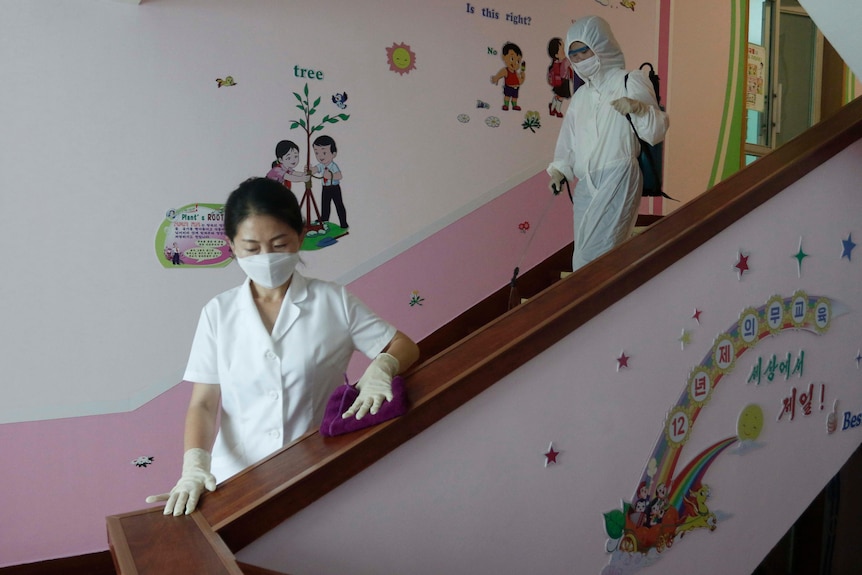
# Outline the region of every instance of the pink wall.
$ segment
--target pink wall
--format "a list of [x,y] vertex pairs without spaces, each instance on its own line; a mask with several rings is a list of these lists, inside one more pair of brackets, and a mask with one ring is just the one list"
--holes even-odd
[[[144,497],[171,489],[181,464],[183,422],[190,391],[186,384],[180,384],[133,412],[55,420],[0,425],[4,465],[3,488],[0,495],[0,567],[106,550],[105,517],[145,507]],[[571,241],[572,227],[568,197],[552,196],[546,186],[547,177],[542,172],[350,284],[349,289],[374,308],[388,311],[382,315],[418,341],[508,282],[517,263],[525,271]],[[130,462],[141,456],[154,456],[154,464],[138,468]],[[366,360],[358,356],[350,374],[355,379]],[[422,305],[409,306],[414,289],[424,298]],[[522,234],[518,225],[529,220],[531,230]]]
[[[843,425],[862,410],[858,357],[862,331],[856,306],[862,296],[862,267],[858,250],[842,258],[845,239],[862,235],[862,200],[856,183],[862,178],[862,142],[857,143],[699,248],[542,354],[426,431],[240,552],[241,560],[280,571],[310,575],[341,572],[362,573],[566,573],[620,575],[635,572],[647,562],[661,560],[661,573],[749,574],[862,441],[862,426]],[[737,419],[747,405],[757,404],[764,413],[762,432],[754,438],[734,444],[712,461],[701,481],[712,488],[707,507],[716,515],[716,530],[695,529],[660,554],[621,556],[610,570],[602,515],[631,499],[652,455],[654,446],[671,427],[668,412],[680,397],[687,398],[689,377],[705,358],[714,358],[714,338],[735,328],[744,309],[764,305],[775,293],[787,298],[799,290],[832,299],[832,318],[825,333],[783,328],[739,354],[703,405],[683,444],[677,471],[718,440],[738,437]],[[804,353],[803,372],[754,383],[750,377],[755,363],[790,354],[795,362]],[[817,388],[811,412],[781,413],[792,390],[807,391],[809,383]],[[828,415],[837,399],[839,427],[833,434],[827,430]],[[740,251],[749,256],[749,271],[740,277],[735,268]],[[550,441],[560,453],[556,464],[544,465]],[[800,272],[796,260],[801,237],[806,255]],[[619,369],[617,359],[623,350],[630,358],[627,368]],[[680,345],[682,330],[688,330],[690,344]]]
[[[179,385],[137,410],[126,413],[4,425],[0,426],[4,467],[0,496],[0,567],[82,554],[107,549],[104,517],[144,507],[144,498],[149,494],[165,492],[176,482],[176,474],[182,463],[182,438],[185,409],[188,403],[190,387]],[[131,462],[141,456],[154,456],[154,464],[138,468]]]

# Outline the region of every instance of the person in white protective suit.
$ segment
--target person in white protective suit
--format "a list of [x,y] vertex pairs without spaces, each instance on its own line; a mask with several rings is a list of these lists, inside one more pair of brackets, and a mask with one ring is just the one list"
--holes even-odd
[[568,57],[575,71],[585,82],[573,95],[560,130],[553,160],[547,170],[552,191],[559,193],[563,180],[578,179],[573,195],[574,233],[573,272],[622,242],[631,235],[637,217],[642,187],[642,176],[637,159],[641,148],[626,115],[630,116],[640,138],[651,144],[663,141],[669,122],[667,115],[660,109],[647,73],[640,70],[626,72],[623,54],[606,21],[595,15],[575,21],[568,30],[566,42]]
[[375,415],[384,402],[393,400],[392,380],[420,357],[416,344],[338,284],[305,277],[295,270],[306,229],[296,197],[279,182],[265,178],[251,178],[231,193],[224,207],[224,231],[237,263],[248,277],[243,284],[211,298],[202,310],[183,379],[194,383],[185,422],[183,467],[179,481],[169,493],[147,497],[149,503],[165,501],[164,514],[175,516],[192,513],[204,491],[215,491],[216,484],[271,454],[320,424],[329,395],[341,382],[354,350],[373,359],[356,385],[360,395],[343,416],[361,419],[368,413]]

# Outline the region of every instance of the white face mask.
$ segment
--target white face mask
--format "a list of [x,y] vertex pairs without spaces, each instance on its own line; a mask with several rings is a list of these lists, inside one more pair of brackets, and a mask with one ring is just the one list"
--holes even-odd
[[596,74],[601,66],[597,55],[592,56],[579,62],[572,62],[572,65],[575,71],[582,79],[586,80]]
[[270,289],[282,286],[290,279],[299,261],[299,253],[273,252],[274,253],[256,254],[236,259],[239,266],[254,283]]

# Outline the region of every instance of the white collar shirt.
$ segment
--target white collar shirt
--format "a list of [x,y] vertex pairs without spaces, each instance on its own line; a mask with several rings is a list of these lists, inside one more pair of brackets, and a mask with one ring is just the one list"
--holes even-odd
[[380,318],[342,286],[325,281],[306,278],[295,272],[270,335],[265,328],[252,297],[249,281],[210,300],[202,310],[184,377],[186,381],[221,385],[220,427],[213,449],[212,473],[221,481],[263,458],[307,432],[321,420],[329,394],[344,381],[344,374],[354,350],[372,358],[382,351],[395,335],[395,328]]

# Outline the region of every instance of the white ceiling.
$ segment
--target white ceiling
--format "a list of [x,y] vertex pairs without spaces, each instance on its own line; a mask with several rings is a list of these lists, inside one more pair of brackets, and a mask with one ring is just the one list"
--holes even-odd
[[858,0],[800,0],[800,4],[804,7],[817,26],[858,78],[862,78],[862,37],[859,33],[859,24],[862,20],[862,3]]

